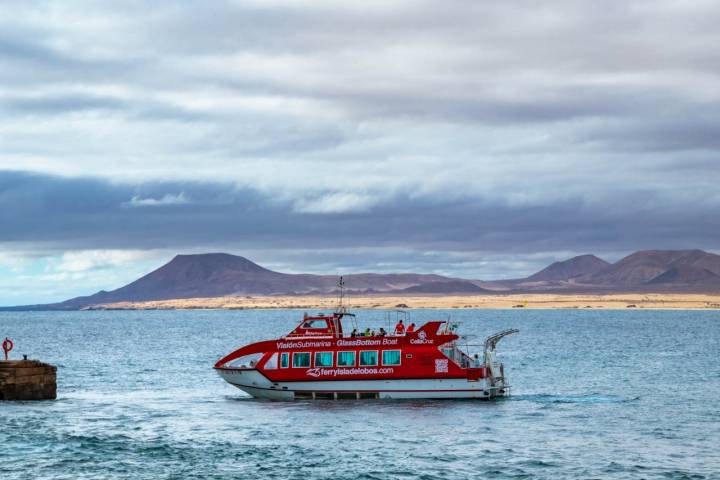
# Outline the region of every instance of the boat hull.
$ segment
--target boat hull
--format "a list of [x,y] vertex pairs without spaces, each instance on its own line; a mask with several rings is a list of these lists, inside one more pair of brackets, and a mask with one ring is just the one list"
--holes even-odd
[[488,378],[472,381],[465,379],[392,379],[362,380],[340,380],[273,382],[255,369],[227,369],[219,368],[217,373],[230,384],[257,398],[276,400],[320,399],[487,399],[509,396],[509,387],[497,381],[493,386]]

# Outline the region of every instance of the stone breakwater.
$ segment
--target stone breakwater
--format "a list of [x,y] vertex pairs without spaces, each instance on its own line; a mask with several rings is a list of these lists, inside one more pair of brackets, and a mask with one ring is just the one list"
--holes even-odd
[[47,400],[56,398],[56,367],[36,360],[12,360],[10,361],[0,361],[0,400]]

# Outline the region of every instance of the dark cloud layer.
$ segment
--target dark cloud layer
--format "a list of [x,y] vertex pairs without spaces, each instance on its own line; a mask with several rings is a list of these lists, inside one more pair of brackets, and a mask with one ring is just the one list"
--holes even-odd
[[395,195],[362,212],[340,213],[299,213],[289,201],[250,188],[238,188],[229,183],[159,182],[133,185],[86,178],[66,178],[17,172],[1,172],[0,177],[0,225],[0,242],[24,242],[42,244],[59,250],[78,249],[191,249],[199,245],[236,250],[261,248],[286,250],[294,247],[324,249],[397,247],[414,249],[496,253],[539,251],[619,251],[640,248],[712,248],[720,239],[720,216],[715,215],[717,205],[677,206],[669,210],[655,210],[652,194],[629,193],[617,199],[615,208],[592,205],[576,199],[542,205],[512,206],[471,198]]

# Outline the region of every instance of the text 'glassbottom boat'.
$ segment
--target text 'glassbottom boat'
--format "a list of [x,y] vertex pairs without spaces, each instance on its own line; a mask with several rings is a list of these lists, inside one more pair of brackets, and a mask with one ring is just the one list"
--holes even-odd
[[495,349],[497,342],[507,335],[518,332],[514,329],[502,331],[485,339],[482,358],[478,355],[471,357],[459,348],[458,343],[461,339],[447,321],[429,321],[416,330],[390,335],[359,336],[345,333],[348,319],[354,320],[354,315],[341,311],[330,315],[305,316],[294,330],[282,338],[254,343],[236,350],[218,361],[214,367],[223,379],[254,397],[277,400],[312,399],[358,399],[371,398],[394,399],[489,399],[509,395],[510,387],[505,378],[503,364],[496,360]]

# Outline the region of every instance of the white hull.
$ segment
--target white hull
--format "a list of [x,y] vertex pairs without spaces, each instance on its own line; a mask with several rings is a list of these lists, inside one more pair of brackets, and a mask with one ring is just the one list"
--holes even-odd
[[361,380],[280,382],[274,383],[256,370],[251,369],[237,370],[225,370],[221,369],[217,372],[226,381],[254,397],[275,400],[292,400],[300,398],[329,399],[373,398],[388,399],[489,399],[509,395],[509,388],[501,383],[493,387],[487,379],[472,381],[465,379],[414,379],[392,380]]

